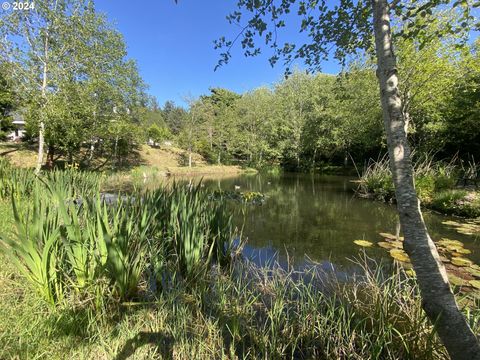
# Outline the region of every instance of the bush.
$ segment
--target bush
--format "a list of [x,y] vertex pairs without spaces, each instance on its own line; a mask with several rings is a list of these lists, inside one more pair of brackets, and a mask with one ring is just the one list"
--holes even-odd
[[432,175],[426,175],[419,177],[415,178],[415,186],[419,199],[423,202],[430,202],[436,190],[435,186],[436,182],[436,178]]
[[[431,158],[426,157],[419,160],[415,163],[414,170],[415,187],[419,198],[424,206],[428,207],[446,214],[454,214],[459,216],[470,217],[480,216],[480,201],[477,195],[477,199],[465,197],[468,194],[464,191],[454,189],[456,182],[458,170],[453,161],[447,164],[440,162],[434,163]],[[379,161],[370,162],[364,172],[360,179],[360,184],[357,191],[361,196],[374,198],[383,201],[395,201],[395,195],[391,172],[389,168],[387,159],[384,158]]]
[[370,162],[360,179],[360,185],[358,191],[362,194],[366,196],[375,198],[376,200],[385,201],[389,201],[395,199],[395,191],[391,172],[388,163],[388,159],[384,157],[384,158],[377,162]]
[[478,194],[474,195],[464,190],[446,190],[439,193],[435,194],[429,206],[433,209],[446,214],[453,214],[470,218],[474,218],[480,216],[480,200]]

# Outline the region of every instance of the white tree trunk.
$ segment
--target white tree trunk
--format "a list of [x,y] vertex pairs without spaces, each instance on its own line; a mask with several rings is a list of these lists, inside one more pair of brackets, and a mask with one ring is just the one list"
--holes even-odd
[[35,170],[35,174],[39,175],[42,165],[43,165],[44,145],[44,136],[45,126],[42,118],[39,124],[38,143],[37,163],[36,166]]
[[410,149],[407,139],[404,116],[398,86],[398,79],[396,61],[392,46],[389,11],[389,6],[386,0],[372,0],[377,61],[377,74],[380,86],[380,93],[389,154],[401,226],[405,235],[404,247],[410,258],[418,279],[424,310],[436,329],[451,358],[455,360],[460,359],[464,360],[480,359],[480,348],[479,343],[457,305],[449,284],[445,268],[439,258],[437,250],[427,231],[422,215],[414,184]]
[[[35,174],[39,174],[40,171],[43,164],[44,146],[44,139],[45,127],[44,118],[45,112],[43,108],[40,117],[39,127],[38,142],[38,149],[37,162],[35,170]],[[45,36],[44,50],[43,67],[42,80],[42,84],[41,88],[42,98],[44,102],[43,107],[45,107],[47,99],[46,93],[48,81],[47,79],[48,73],[48,58],[49,36],[48,31]]]

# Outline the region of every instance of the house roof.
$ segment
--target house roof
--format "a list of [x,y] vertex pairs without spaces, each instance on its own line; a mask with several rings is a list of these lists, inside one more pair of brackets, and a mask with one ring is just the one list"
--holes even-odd
[[20,113],[16,112],[12,112],[11,115],[13,119],[12,123],[15,125],[25,125],[25,122],[23,117]]

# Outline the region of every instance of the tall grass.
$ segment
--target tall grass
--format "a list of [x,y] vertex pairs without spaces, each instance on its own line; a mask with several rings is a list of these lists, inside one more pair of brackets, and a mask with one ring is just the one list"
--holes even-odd
[[[431,156],[423,156],[416,159],[414,163],[414,173],[415,185],[419,198],[424,202],[428,202],[432,200],[435,193],[444,190],[454,188],[460,169],[456,164],[459,160],[455,158],[448,162],[434,161]],[[391,201],[395,199],[395,194],[388,156],[386,155],[377,161],[372,160],[368,163],[360,177],[360,181],[358,191],[360,195],[374,198],[378,200],[387,201]]]
[[100,190],[101,181],[101,177],[99,173],[78,171],[74,169],[62,170],[56,170],[44,173],[39,176],[35,175],[32,169],[24,169],[13,167],[5,158],[0,158],[0,198],[4,199],[10,197],[13,193],[17,198],[22,197],[26,198],[31,195],[39,180],[50,183],[57,191],[61,191],[66,198],[77,199],[83,196],[90,197]]
[[[204,280],[209,286],[188,286],[183,282],[159,294],[155,300],[142,306],[112,307],[96,316],[80,311],[60,310],[54,313],[43,314],[43,321],[36,320],[35,329],[18,327],[28,319],[33,319],[35,313],[20,307],[30,305],[32,300],[28,297],[15,305],[18,321],[5,331],[0,356],[7,357],[30,348],[30,357],[40,354],[54,359],[67,357],[94,358],[123,358],[127,354],[139,359],[162,358],[182,359],[186,358],[247,359],[271,358],[282,359],[446,359],[447,355],[432,326],[423,313],[418,288],[414,280],[408,278],[401,269],[362,260],[357,265],[357,278],[347,283],[339,281],[333,274],[325,274],[315,265],[298,272],[277,267],[265,269],[243,261],[235,261],[232,272],[219,271],[216,266],[206,273]],[[464,311],[475,332],[479,331],[480,314],[477,306]],[[22,350],[12,347],[16,342],[16,336],[29,340]],[[37,304],[34,311],[40,311]]]
[[[307,359],[442,359],[447,356],[430,323],[423,313],[417,284],[398,268],[373,263],[365,258],[355,264],[356,277],[347,282],[339,281],[334,274],[325,274],[315,263],[299,272],[278,267],[260,268],[236,256],[234,242],[236,234],[231,215],[225,208],[222,199],[214,198],[199,186],[178,185],[121,196],[111,204],[105,202],[98,191],[99,176],[59,172],[34,179],[28,195],[20,196],[10,193],[9,199],[15,224],[14,232],[3,230],[0,241],[3,251],[10,260],[0,272],[0,358],[125,358],[133,353],[136,358],[183,358],[253,359],[264,358]],[[471,304],[465,313],[475,332],[480,331],[480,313],[478,304]],[[5,203],[6,199],[0,201],[0,211]]]
[[104,203],[99,192],[99,177],[94,174],[57,171],[34,180],[30,195],[24,194],[25,198],[11,197],[17,227],[16,236],[1,236],[5,251],[25,274],[31,283],[48,303],[55,304],[61,299],[59,288],[69,292],[91,291],[97,284],[103,284],[102,279],[108,279],[111,293],[119,300],[123,301],[140,297],[140,293],[153,292],[166,286],[164,278],[194,280],[205,274],[214,262],[224,265],[228,264],[235,234],[230,215],[226,211],[221,200],[213,200],[199,185],[186,187],[175,184],[171,187],[119,196],[113,204]]
[[313,267],[300,274],[277,268],[268,270],[241,264],[237,268],[237,276],[215,281],[213,287],[206,297],[206,311],[225,323],[227,330],[225,336],[233,355],[250,358],[337,359],[341,358],[358,359],[375,359],[414,358],[421,359],[444,358],[443,350],[433,333],[433,329],[422,313],[417,286],[398,269],[386,275],[387,268],[370,264],[364,267],[362,275],[353,282],[345,283],[339,282],[334,276],[325,274]]
[[60,241],[59,216],[45,202],[41,201],[40,195],[36,193],[33,199],[32,207],[22,214],[18,207],[18,201],[15,196],[11,194],[13,212],[16,228],[13,237],[2,238],[3,251],[9,256],[11,260],[30,283],[35,291],[50,304],[54,304],[63,298],[63,282],[61,269],[63,257],[63,252],[59,245]]
[[[472,159],[467,165],[456,158],[447,163],[439,161],[433,161],[432,157],[425,156],[416,160],[414,164],[414,177],[417,194],[423,205],[431,209],[439,211],[445,214],[451,214],[464,217],[473,218],[480,216],[480,194],[477,189],[465,186],[461,187],[457,185],[467,185],[462,183],[462,179],[474,180],[478,171],[477,166]],[[386,156],[377,161],[370,161],[361,175],[357,192],[362,197],[372,198],[382,201],[395,201],[395,194],[392,177],[387,157]]]

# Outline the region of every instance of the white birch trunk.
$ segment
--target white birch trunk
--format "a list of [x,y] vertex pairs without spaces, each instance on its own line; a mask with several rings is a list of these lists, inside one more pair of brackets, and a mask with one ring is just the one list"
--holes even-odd
[[445,268],[439,258],[437,250],[427,231],[420,208],[419,202],[414,185],[411,152],[407,139],[405,119],[398,87],[398,79],[396,61],[392,46],[389,11],[389,6],[386,0],[372,0],[372,6],[374,18],[374,29],[377,58],[377,74],[380,86],[380,94],[390,160],[401,226],[405,235],[404,248],[410,258],[418,280],[425,312],[434,325],[451,358],[464,360],[480,359],[480,347],[477,339],[457,305],[449,284]]
[[[44,115],[44,109],[40,117],[39,127],[38,142],[38,149],[37,162],[35,170],[35,174],[39,174],[40,171],[43,164],[44,148],[44,139],[45,125],[43,117]],[[43,65],[42,84],[41,90],[42,94],[42,98],[44,102],[44,107],[45,107],[47,99],[46,92],[48,81],[47,82],[48,70],[48,32],[45,37]]]

